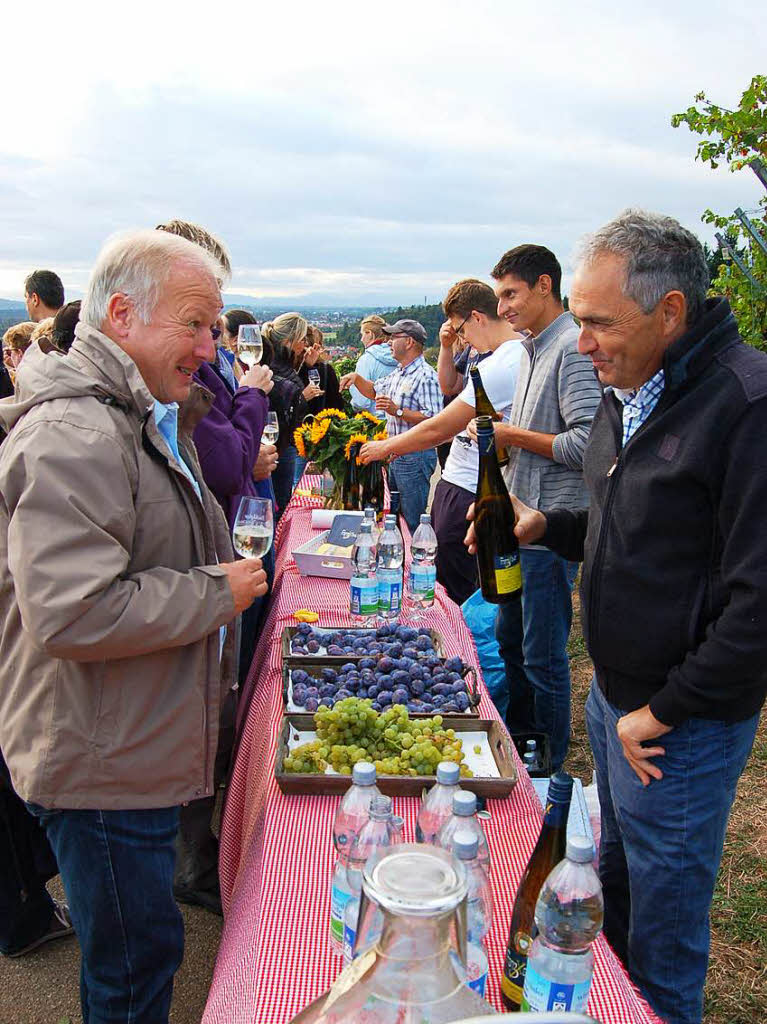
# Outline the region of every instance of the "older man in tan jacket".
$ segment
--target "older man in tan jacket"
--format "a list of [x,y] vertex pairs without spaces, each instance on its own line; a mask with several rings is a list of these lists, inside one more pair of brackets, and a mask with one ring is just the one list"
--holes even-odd
[[16,789],[44,825],[57,856],[82,952],[82,1016],[91,1024],[114,1020],[155,1023],[167,1020],[174,974],[183,955],[183,925],[171,891],[179,804],[212,793],[220,700],[233,681],[235,616],[267,589],[259,560],[234,561],[223,515],[203,482],[193,445],[176,430],[177,403],[188,397],[194,371],[215,354],[211,331],[221,306],[219,264],[187,240],[157,232],[139,232],[107,245],[99,256],[84,299],[75,342],[65,358],[32,347],[19,373],[16,398],[0,402],[0,424],[9,434],[0,455],[0,743]]

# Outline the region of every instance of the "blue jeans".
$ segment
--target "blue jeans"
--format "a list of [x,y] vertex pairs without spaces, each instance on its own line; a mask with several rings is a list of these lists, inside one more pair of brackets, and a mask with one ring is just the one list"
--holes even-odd
[[294,489],[298,484],[304,473],[309,459],[301,457],[297,454],[295,459],[293,479],[293,485]]
[[57,858],[82,954],[81,975],[81,1004],[84,1024],[161,1024],[167,1022],[175,973],[183,959],[184,923],[173,896],[175,842],[179,818],[178,807],[138,811],[50,810],[28,803],[45,828]]
[[506,669],[508,692],[508,704],[505,715],[510,732],[544,732],[550,737],[553,772],[560,768],[566,755],[570,736],[570,674],[566,647],[572,620],[572,590],[579,566],[545,549],[520,549],[523,584],[522,601],[500,606],[496,622],[496,636]]
[[608,703],[594,679],[586,705],[586,720],[596,768],[601,812],[600,874],[605,898],[604,932],[633,980],[658,1015],[668,1024],[700,1024],[709,948],[709,912],[728,819],[739,777],[750,754],[760,715],[735,723],[691,718],[656,741],[666,752],[655,760],[664,777],[644,787],[625,758],[616,731],[617,720],[625,713]]
[[295,446],[291,444],[279,453],[279,459],[278,464],[271,477],[276,502],[275,517],[275,523],[279,520],[288,504],[292,495],[295,486],[294,481],[295,462],[298,457],[298,452]]
[[412,536],[419,524],[420,516],[425,512],[428,500],[431,478],[435,470],[437,459],[435,449],[427,450],[399,456],[390,463],[388,469],[390,490],[397,490],[401,497],[401,511]]

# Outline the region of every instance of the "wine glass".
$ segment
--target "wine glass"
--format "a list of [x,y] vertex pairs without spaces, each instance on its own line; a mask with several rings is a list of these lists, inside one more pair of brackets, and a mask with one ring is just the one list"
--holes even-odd
[[264,442],[274,445],[276,445],[279,435],[279,425],[276,412],[269,411],[267,415],[267,421],[264,426],[263,431],[263,438]]
[[263,344],[259,326],[255,324],[245,324],[239,327],[237,344],[238,352],[238,358],[250,369],[261,361],[263,349]]
[[308,378],[310,383],[315,385],[316,387],[320,387],[320,375],[319,370],[315,368],[311,368],[308,372]]
[[233,530],[233,545],[238,554],[245,558],[262,558],[271,549],[273,538],[273,508],[271,500],[251,497],[242,497],[236,517]]

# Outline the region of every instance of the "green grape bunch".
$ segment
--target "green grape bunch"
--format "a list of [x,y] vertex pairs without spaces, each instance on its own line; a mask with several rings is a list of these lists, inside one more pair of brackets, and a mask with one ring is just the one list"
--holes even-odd
[[372,700],[349,697],[331,707],[321,706],[314,715],[317,739],[294,748],[284,760],[285,771],[291,773],[324,773],[329,764],[336,773],[350,775],[355,764],[360,761],[373,761],[379,775],[434,776],[438,763],[447,760],[459,764],[461,776],[470,778],[473,774],[465,763],[461,741],[452,728],[443,729],[443,718],[440,714],[426,719],[410,720],[407,708],[402,705],[393,705],[379,713],[372,706]]

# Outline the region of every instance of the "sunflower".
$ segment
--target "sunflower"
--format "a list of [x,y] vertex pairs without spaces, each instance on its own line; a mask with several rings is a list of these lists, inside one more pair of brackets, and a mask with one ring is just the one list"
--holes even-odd
[[310,442],[315,445],[320,443],[328,432],[332,423],[328,418],[323,421],[316,422],[310,426]]
[[335,418],[341,420],[347,420],[347,414],[341,410],[331,408],[329,409],[325,409],[316,414],[315,419],[320,421],[326,419]]
[[374,415],[366,410],[362,410],[356,414],[356,418],[360,419],[364,419],[376,425],[379,425],[384,421]]
[[301,458],[306,458],[305,439],[305,429],[302,425],[295,430],[293,435],[296,448]]
[[388,439],[388,434],[386,429],[382,429],[384,430],[379,431],[373,435],[373,441],[382,441]]
[[[354,444],[364,444],[369,440],[365,434],[355,433],[350,436],[345,448],[345,456],[347,460],[351,458],[351,449]],[[357,464],[360,464],[358,456],[357,460]]]

